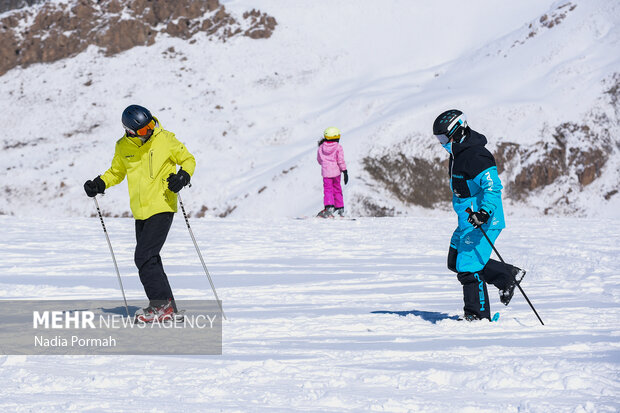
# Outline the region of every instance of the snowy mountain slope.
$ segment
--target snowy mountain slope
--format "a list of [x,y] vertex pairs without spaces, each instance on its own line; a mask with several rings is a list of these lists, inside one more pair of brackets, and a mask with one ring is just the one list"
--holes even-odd
[[[618,220],[582,220],[576,219],[512,220],[496,244],[504,258],[529,270],[522,285],[546,324],[541,326],[522,297],[517,294],[508,308],[500,304],[495,288],[489,288],[491,311],[501,311],[499,323],[465,323],[448,318],[462,313],[462,287],[444,265],[452,224],[448,214],[433,219],[409,218],[361,219],[354,221],[202,219],[191,222],[229,319],[224,325],[223,355],[199,357],[123,356],[0,356],[0,405],[4,411],[164,411],[296,411],[329,412],[358,411],[421,412],[613,412],[619,410],[619,381],[620,281],[617,264],[620,246],[610,241],[619,237]],[[99,220],[82,218],[50,220],[35,218],[0,217],[0,294],[6,299],[111,299],[111,309],[123,304]],[[182,219],[177,218],[161,256],[178,300],[213,297]],[[131,223],[123,219],[106,220],[129,299],[145,299],[133,263],[133,232]]]
[[[429,133],[434,116],[450,107],[460,107],[468,113],[473,127],[488,135],[495,151],[502,142],[521,144],[515,163],[502,177],[508,187],[525,188],[510,198],[521,208],[541,212],[617,215],[619,163],[617,137],[609,133],[618,122],[617,104],[607,92],[617,87],[619,10],[615,1],[524,1],[507,5],[485,0],[471,2],[396,1],[387,6],[371,1],[261,2],[261,10],[276,18],[279,24],[269,40],[234,38],[222,44],[200,33],[189,42],[160,35],[153,46],[135,48],[113,57],[104,57],[93,47],[73,58],[50,64],[14,69],[0,78],[4,149],[0,161],[3,184],[0,211],[13,214],[89,215],[94,212],[81,187],[84,180],[103,172],[109,165],[115,140],[122,134],[119,119],[123,107],[134,102],[146,105],[196,154],[199,164],[191,190],[183,197],[190,210],[197,215],[259,217],[277,215],[294,216],[312,214],[321,207],[321,181],[315,159],[316,142],[325,126],[338,126],[343,132],[343,144],[352,179],[346,190],[347,205],[356,215],[369,213],[361,199],[399,214],[416,211],[415,202],[401,201],[364,168],[364,158],[373,158],[402,144],[410,148],[405,156],[435,162],[446,158]],[[585,143],[579,135],[570,136],[564,148],[562,174],[544,185],[530,188],[533,177],[518,174],[541,170],[548,161],[544,146],[554,142],[554,132],[567,121],[594,131]],[[606,162],[586,161],[600,176],[584,186],[576,177],[582,165],[569,159],[574,148],[590,153],[606,153]],[[115,187],[105,195],[103,208],[114,215],[129,214],[126,191]],[[235,15],[252,8],[251,0],[221,2]],[[433,173],[409,185],[443,185]],[[385,179],[398,178],[401,171],[392,169]],[[23,121],[25,115],[34,112],[33,121]]]

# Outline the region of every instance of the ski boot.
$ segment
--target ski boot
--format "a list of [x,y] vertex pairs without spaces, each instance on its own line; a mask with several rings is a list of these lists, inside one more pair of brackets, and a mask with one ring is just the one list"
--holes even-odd
[[141,323],[163,322],[168,321],[174,321],[176,317],[173,305],[171,300],[167,302],[168,303],[153,306],[149,306],[143,309],[138,310],[135,314],[135,321]]
[[498,321],[500,317],[500,313],[496,312],[491,318],[481,317],[479,315],[475,314],[466,314],[461,318],[462,317],[457,318],[457,321],[465,321],[472,322],[482,320],[486,320],[490,322],[496,322]]
[[515,267],[512,274],[513,275],[513,279],[510,283],[507,288],[499,291],[500,301],[507,307],[514,294],[515,288],[518,282],[518,285],[524,277],[527,271]]
[[137,322],[147,314],[149,314],[154,311],[154,310],[153,306],[148,305],[147,307],[138,309],[134,314],[134,320]]
[[334,218],[334,207],[331,205],[327,205],[329,206],[325,206],[325,208],[317,214],[317,217],[322,218]]
[[335,208],[335,216],[343,218],[345,215],[344,207],[339,207],[341,208]]
[[475,314],[466,314],[462,317],[464,318],[459,318],[458,321],[466,321],[470,322],[475,321],[482,320],[482,318]]

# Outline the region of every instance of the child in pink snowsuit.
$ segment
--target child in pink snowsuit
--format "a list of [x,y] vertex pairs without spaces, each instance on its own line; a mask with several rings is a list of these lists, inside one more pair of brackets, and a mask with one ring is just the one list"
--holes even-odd
[[317,152],[317,160],[321,167],[321,172],[323,177],[324,199],[324,208],[317,216],[324,218],[334,217],[334,213],[344,217],[344,205],[343,194],[340,180],[341,172],[344,176],[344,180],[345,186],[348,182],[348,173],[344,158],[343,147],[339,144],[340,134],[339,128],[331,127],[324,130],[324,138],[319,142],[319,146]]

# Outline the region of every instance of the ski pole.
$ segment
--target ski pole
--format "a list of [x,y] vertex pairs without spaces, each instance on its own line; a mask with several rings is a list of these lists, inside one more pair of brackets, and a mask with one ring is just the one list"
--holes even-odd
[[[543,326],[544,323],[527,296],[520,285],[520,283],[512,275],[512,271],[507,271],[512,277],[520,291],[533,311]],[[482,233],[491,246],[493,250],[496,254],[502,263],[507,267],[507,265],[484,230],[480,225],[478,228]],[[467,208],[466,211],[470,216],[474,213],[471,208]]]
[[203,267],[205,273],[208,278],[210,284],[217,302],[220,308],[220,310],[224,319],[227,320],[227,319],[223,310],[221,302],[218,297],[214,284],[205,263],[197,243],[192,230],[181,198],[180,193],[178,193],[179,204],[180,204],[185,221],[191,237],[195,246],[198,255]]
[[128,306],[123,286],[122,281],[118,267],[110,240],[107,231],[99,205],[96,196],[93,198],[105,235],[110,251],[116,271],[125,306],[128,318],[130,316]]

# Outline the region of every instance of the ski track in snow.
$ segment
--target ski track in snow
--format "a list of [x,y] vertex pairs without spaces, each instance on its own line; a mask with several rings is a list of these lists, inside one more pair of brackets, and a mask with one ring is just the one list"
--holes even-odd
[[[6,411],[260,411],[571,412],[611,412],[620,410],[618,371],[620,279],[617,262],[620,256],[618,220],[512,219],[496,245],[505,259],[529,270],[522,286],[547,325],[541,326],[518,291],[509,307],[500,305],[496,290],[490,286],[491,310],[502,312],[499,323],[467,323],[445,318],[462,313],[461,285],[444,266],[454,219],[450,214],[443,218],[394,218],[347,221],[295,220],[265,221],[200,219],[191,222],[229,319],[224,325],[223,356],[0,356],[3,385],[0,391],[0,407]],[[4,236],[0,244],[0,292],[4,298],[78,299],[87,298],[122,300],[106,242],[98,219],[18,219],[0,216]],[[162,257],[177,299],[213,298],[181,216],[177,215]],[[145,297],[133,265],[133,220],[108,218],[107,224],[129,300]],[[410,315],[380,314],[374,311],[404,312]]]

